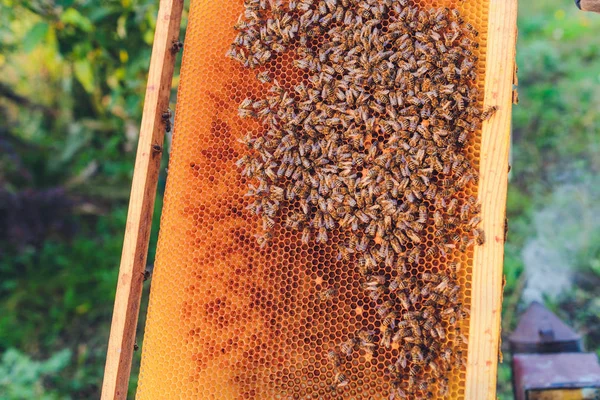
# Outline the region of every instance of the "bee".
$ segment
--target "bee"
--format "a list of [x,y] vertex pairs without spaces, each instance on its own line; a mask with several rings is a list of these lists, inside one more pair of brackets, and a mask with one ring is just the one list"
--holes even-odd
[[407,229],[405,232],[405,233],[410,240],[414,243],[420,244],[422,242],[422,238],[416,233],[412,230],[411,229]]
[[460,218],[462,222],[467,222],[469,219],[471,205],[467,202],[461,206],[460,213]]
[[466,30],[470,33],[475,36],[478,36],[479,34],[479,33],[470,23],[466,23],[464,26]]
[[417,389],[423,391],[427,390],[428,386],[428,382],[424,380],[420,380],[417,385]]
[[352,354],[355,348],[358,344],[356,340],[351,338],[341,344],[340,346],[340,350],[345,357],[350,357]]
[[446,337],[445,331],[440,323],[437,323],[434,328],[438,336],[441,340],[444,340]]
[[376,308],[377,313],[381,316],[379,317],[384,317],[388,312],[388,311],[394,307],[394,303],[390,300],[385,300],[381,305],[377,305]]
[[336,386],[339,388],[347,386],[349,384],[349,380],[348,379],[343,373],[339,372],[335,375],[335,378]]
[[465,359],[464,359],[462,351],[458,351],[456,355],[455,362],[455,368],[461,368],[465,365],[466,365]]
[[498,107],[496,106],[489,106],[482,114],[481,119],[485,121],[486,120],[490,119],[496,112],[498,109]]
[[400,398],[404,399],[408,398],[408,397],[405,391],[400,387],[401,383],[401,381],[400,380],[396,380],[391,383],[393,387],[389,397],[389,400],[395,400],[396,398]]
[[401,366],[402,368],[406,368],[408,364],[408,359],[405,351],[400,351],[398,355],[398,358],[395,364],[398,366]]
[[265,234],[259,235],[257,237],[257,241],[260,247],[263,248],[265,247],[268,242],[272,239],[272,233],[268,232],[263,233]]
[[316,236],[316,241],[319,243],[326,243],[328,240],[327,229],[323,226],[321,226],[318,231],[317,235]]
[[475,227],[479,225],[482,220],[483,219],[479,216],[474,216],[473,219],[472,217],[468,223],[469,226],[474,228]]
[[[248,99],[243,100],[239,107],[238,112],[239,116],[242,118],[247,118],[255,116],[254,110],[252,108],[253,103],[252,99],[246,98]],[[163,114],[163,120],[165,115],[166,114]]]
[[428,362],[428,366],[429,368],[432,372],[434,376],[438,378],[442,376],[440,369],[435,361],[431,360]]
[[397,365],[395,364],[388,364],[387,369],[390,374],[395,377],[396,377],[400,375],[400,371]]
[[339,289],[335,288],[329,288],[320,292],[318,296],[319,300],[324,301],[329,301],[333,299],[337,294]]
[[357,338],[361,347],[372,347],[374,339],[374,332],[372,331],[360,330],[357,335]]
[[386,281],[386,279],[384,275],[371,275],[368,282],[366,282],[366,286],[369,287],[379,287],[385,285]]
[[421,365],[424,361],[424,357],[421,348],[418,346],[413,346],[410,353],[411,355],[412,362],[417,365]]
[[455,92],[452,96],[453,99],[458,110],[462,112],[462,110],[463,112],[465,107],[464,103],[464,99],[462,95],[458,92]]
[[476,242],[478,245],[482,245],[485,244],[486,240],[485,233],[484,229],[478,228],[472,231],[475,238]]
[[421,248],[417,246],[413,248],[410,250],[407,261],[410,263],[418,263],[419,261],[420,256],[421,252]]
[[438,388],[438,394],[443,397],[444,397],[448,396],[449,392],[449,387],[448,380],[447,378],[443,378],[440,382]]
[[421,328],[419,324],[420,323],[415,320],[410,320],[408,321],[412,331],[415,336],[420,337],[422,336],[422,332]]
[[153,264],[147,266],[142,274],[143,276],[143,282],[145,282],[149,279],[151,278],[153,272],[154,266]]
[[387,313],[382,321],[382,326],[389,326],[393,328],[395,327],[396,319],[397,321],[397,315],[395,311],[390,311],[392,312]]
[[308,227],[304,227],[302,231],[302,238],[301,236],[302,243],[307,244],[309,243],[311,233],[311,229]]
[[454,215],[456,211],[458,205],[458,201],[457,199],[453,199],[449,202],[446,212],[447,210],[448,215]]
[[341,360],[338,353],[334,350],[330,350],[327,354],[327,357],[328,359],[335,368],[339,367],[341,364]]
[[259,81],[259,82],[264,84],[269,83],[273,80],[272,79],[268,71],[264,71],[257,74],[257,78]]
[[275,221],[271,218],[266,215],[263,215],[263,228],[265,231],[273,228],[275,223]]
[[461,263],[457,261],[447,264],[449,268],[453,273],[458,274],[461,269]]
[[388,328],[384,328],[382,332],[380,340],[380,344],[384,347],[389,349],[391,347],[392,339],[392,330]]
[[[463,334],[462,333],[460,328],[456,328],[456,330],[455,335],[456,335],[455,339],[456,345],[460,345],[463,344],[468,345],[468,341],[465,335]],[[459,356],[458,352],[457,355],[458,356]]]
[[173,113],[170,109],[168,109],[161,114],[161,118],[164,124],[165,124],[165,128],[166,132],[171,132],[172,130],[172,123],[171,121]]
[[413,311],[406,311],[408,312],[404,312],[402,315],[403,320],[408,321],[409,325],[410,323],[410,321],[416,320],[419,316],[419,312]]

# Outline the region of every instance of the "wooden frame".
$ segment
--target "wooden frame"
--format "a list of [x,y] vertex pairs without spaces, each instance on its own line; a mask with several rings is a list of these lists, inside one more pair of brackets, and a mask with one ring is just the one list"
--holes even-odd
[[168,109],[176,56],[179,49],[175,45],[178,41],[179,37],[184,0],[161,0],[155,33],[136,159],[121,261],[102,390],[102,400],[126,399],[127,395],[140,304],[144,278],[152,219],[162,152],[165,129],[163,115]]
[[473,400],[496,399],[497,364],[499,355],[501,310],[503,283],[503,266],[505,235],[505,217],[508,177],[508,166],[510,142],[510,125],[513,94],[513,76],[515,69],[517,0],[489,0],[489,11],[486,65],[485,98],[485,106],[498,106],[499,110],[492,119],[483,125],[480,155],[479,201],[482,205],[482,226],[487,236],[486,245],[475,247],[471,288],[471,305],[470,332],[476,332],[476,335],[470,334],[466,376],[465,399]]
[[[500,337],[505,212],[507,191],[513,73],[515,69],[517,0],[490,0],[489,7],[485,93],[485,106],[499,106],[497,114],[483,126],[481,147],[479,191],[479,199],[482,204],[483,225],[487,238],[486,244],[475,248],[472,279],[470,331],[479,333],[470,336],[464,399],[495,399],[497,366]],[[165,129],[162,117],[168,106],[176,53],[171,50],[178,39],[184,0],[161,0],[155,35],[134,173],[126,228],[102,391],[102,399],[125,399],[127,394],[150,232]]]

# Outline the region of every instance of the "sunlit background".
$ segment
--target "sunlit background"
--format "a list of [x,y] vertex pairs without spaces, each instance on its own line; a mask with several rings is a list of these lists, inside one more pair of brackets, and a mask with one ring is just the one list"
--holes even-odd
[[[0,0],[0,399],[69,399],[98,398],[101,382],[142,105],[158,0]],[[600,131],[600,15],[582,13],[568,0],[524,1],[520,1],[518,54],[520,104],[514,108],[512,166],[508,204],[509,234],[506,246],[503,332],[505,336],[514,328],[520,312],[531,301],[540,300],[585,336],[587,348],[600,354]],[[499,398],[512,399],[509,361],[507,356],[499,371]],[[162,169],[149,261],[153,261],[165,173]],[[135,387],[139,360],[138,351],[132,373],[132,394]],[[141,311],[139,332],[143,331],[145,308]],[[507,338],[502,348],[508,357]]]

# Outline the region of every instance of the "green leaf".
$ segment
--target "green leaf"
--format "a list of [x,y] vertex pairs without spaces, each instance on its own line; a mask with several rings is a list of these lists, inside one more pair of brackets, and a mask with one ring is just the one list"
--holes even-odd
[[92,93],[94,90],[94,76],[92,67],[90,61],[86,59],[77,60],[74,64],[74,72],[77,79],[88,93]]
[[26,53],[30,53],[42,40],[46,35],[48,33],[49,27],[48,23],[44,22],[39,22],[33,26],[31,30],[27,33],[23,40],[23,48]]
[[81,14],[81,13],[74,8],[69,8],[62,13],[60,18],[63,23],[72,25],[79,28],[87,33],[93,29],[93,26],[89,19]]
[[104,7],[92,9],[87,15],[91,22],[98,22],[105,18],[106,17],[116,12],[115,11],[112,7],[106,6],[102,6]]

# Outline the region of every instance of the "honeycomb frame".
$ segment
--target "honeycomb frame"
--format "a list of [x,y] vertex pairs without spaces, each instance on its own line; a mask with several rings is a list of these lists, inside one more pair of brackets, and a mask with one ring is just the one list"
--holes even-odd
[[[173,147],[145,339],[138,398],[186,397],[223,398],[308,398],[307,386],[317,398],[333,397],[327,390],[333,374],[323,361],[326,348],[332,345],[330,338],[340,333],[348,337],[352,323],[374,324],[374,319],[356,297],[360,289],[360,279],[352,267],[337,260],[331,246],[316,245],[311,248],[301,244],[299,236],[282,228],[275,228],[274,236],[285,237],[287,242],[259,249],[252,237],[257,231],[258,223],[243,215],[243,185],[233,164],[242,151],[234,141],[249,125],[236,119],[237,105],[246,93],[257,94],[257,87],[247,87],[253,72],[241,71],[223,61],[223,46],[232,40],[234,33],[225,34],[239,13],[240,2],[230,1],[230,5],[238,4],[237,12],[219,13],[205,1],[196,0],[192,2],[186,49],[182,70]],[[353,398],[376,398],[383,395],[389,386],[374,369],[361,367],[353,361],[350,371],[357,378],[341,396]],[[340,287],[340,298],[322,308],[314,293],[326,285]],[[480,398],[465,394],[466,370],[453,375],[452,398]],[[472,294],[469,285],[474,279],[472,273],[478,255],[468,254],[468,266],[462,279],[466,287],[465,296]],[[198,101],[198,91],[205,96],[198,109],[187,110],[191,101]],[[191,81],[198,71],[214,71],[206,79]],[[480,57],[479,72],[490,73],[484,57]],[[304,343],[291,351],[277,352],[285,348],[285,343]],[[476,160],[484,143],[475,143],[471,151]],[[233,75],[232,69],[239,78],[234,82],[224,82],[220,77]],[[308,325],[317,326],[316,335],[300,331]],[[482,29],[482,21],[472,20],[485,38],[487,29]],[[487,79],[481,77],[480,85],[487,96]],[[346,310],[343,303],[345,298],[357,307]],[[254,360],[251,364],[231,366],[240,360]],[[476,7],[481,3],[467,1],[462,7]],[[480,165],[482,176],[481,187],[486,175],[485,166]],[[203,32],[197,40],[190,40],[190,35]],[[230,165],[226,168],[218,168],[223,159]],[[507,109],[499,122],[506,125]],[[307,302],[299,305],[294,303],[303,296]],[[237,131],[228,139],[222,134]],[[205,352],[190,352],[189,346]],[[272,280],[265,288],[264,277]],[[259,367],[250,373],[248,365]],[[222,216],[225,208],[232,217]],[[474,253],[484,253],[487,245]],[[331,243],[340,242],[334,234]],[[457,5],[453,1],[436,3]],[[215,18],[206,18],[211,11]],[[265,385],[256,385],[263,378]]]

